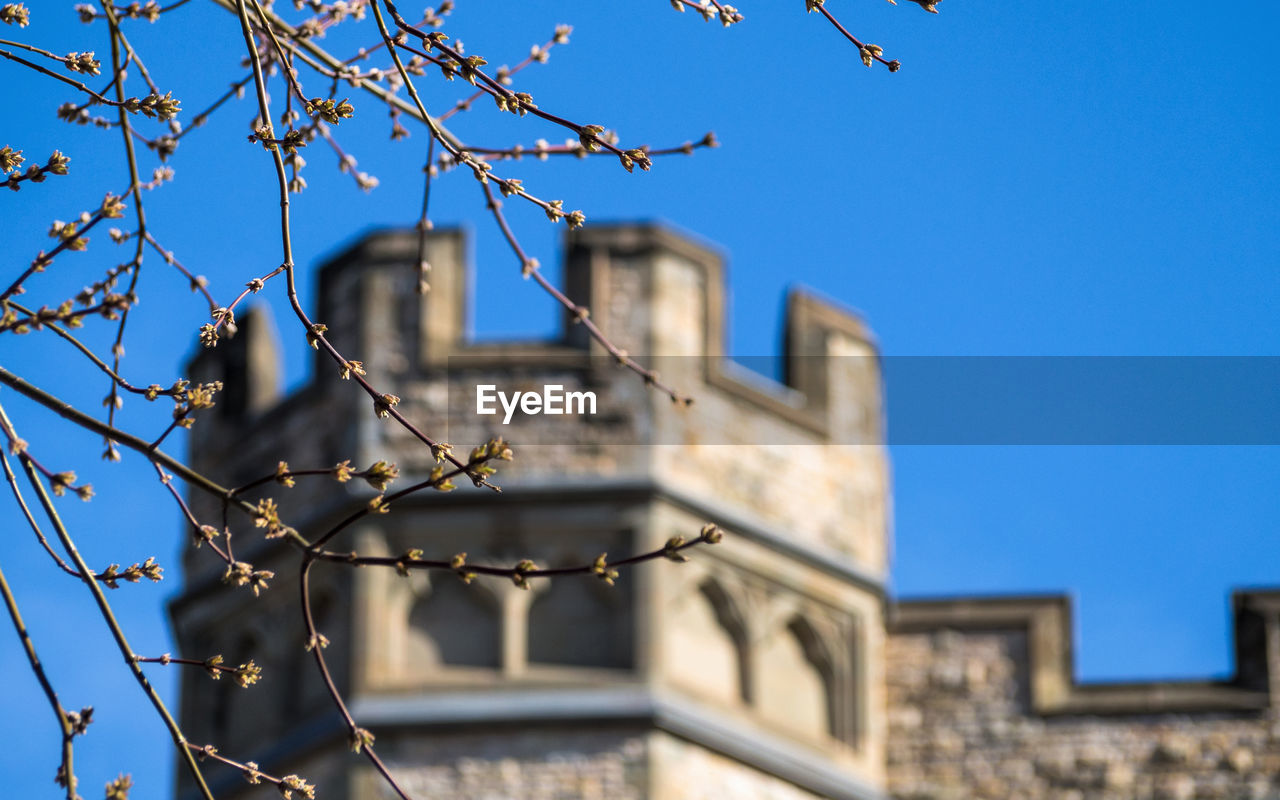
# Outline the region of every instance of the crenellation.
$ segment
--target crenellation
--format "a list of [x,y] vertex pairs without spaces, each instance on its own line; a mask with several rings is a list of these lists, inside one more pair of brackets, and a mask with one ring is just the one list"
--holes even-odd
[[[341,353],[363,361],[371,383],[401,397],[399,410],[451,442],[478,442],[497,433],[521,447],[534,445],[538,456],[508,466],[508,480],[538,480],[572,471],[671,476],[672,480],[737,488],[728,498],[746,508],[764,507],[779,525],[793,523],[784,495],[795,491],[814,497],[806,506],[820,516],[802,519],[798,535],[813,545],[883,570],[887,477],[881,441],[878,364],[864,324],[834,306],[809,295],[795,294],[788,303],[786,372],[809,393],[787,395],[760,389],[761,379],[746,380],[723,359],[723,261],[718,253],[654,225],[588,228],[569,237],[566,281],[589,298],[600,322],[615,340],[698,401],[699,408],[686,411],[652,390],[581,339],[581,327],[567,319],[563,341],[496,345],[466,343],[465,245],[459,231],[435,232],[429,238],[433,288],[425,296],[415,294],[417,236],[379,232],[349,249],[320,270],[320,309],[315,318]],[[362,464],[392,452],[407,471],[427,469],[430,460],[411,433],[369,418],[369,399],[353,386],[311,383],[280,403],[289,424],[316,431],[342,428],[342,438],[298,457],[350,458]],[[589,391],[599,396],[600,413],[570,421],[518,417],[510,426],[460,411],[474,406],[473,387],[483,382],[521,383],[529,385],[564,384],[566,391]],[[271,425],[238,422],[233,428],[212,423],[199,446],[210,462],[226,462],[231,451],[260,468],[252,456],[255,441],[273,442]],[[316,368],[323,373],[337,368],[320,352]],[[212,350],[196,363],[215,363],[224,356]],[[865,444],[859,453],[826,445]],[[842,502],[829,509],[818,498],[835,496]],[[748,454],[742,444],[767,448],[762,455]],[[762,493],[778,500],[754,502]]]
[[[1074,681],[1070,605],[1063,596],[964,598],[887,604],[891,504],[880,362],[874,337],[857,314],[806,291],[791,292],[786,302],[781,383],[725,358],[725,258],[714,249],[656,224],[587,227],[566,238],[565,289],[622,349],[696,402],[675,403],[613,360],[569,313],[555,340],[496,344],[469,341],[467,244],[458,230],[429,235],[430,291],[419,295],[416,233],[378,231],[320,268],[317,321],[346,358],[362,360],[372,386],[400,397],[398,410],[459,454],[498,434],[512,444],[517,459],[499,466],[500,494],[459,481],[456,491],[413,494],[347,528],[329,546],[388,557],[417,547],[436,560],[463,553],[467,564],[568,566],[652,551],[715,520],[727,534],[722,545],[698,548],[686,565],[659,561],[624,570],[613,587],[591,575],[516,583],[481,577],[468,586],[452,573],[318,565],[311,574],[313,603],[333,674],[360,723],[376,731],[380,754],[412,791],[443,800],[620,798],[786,800],[1229,800],[1280,799],[1280,591],[1240,592],[1233,599],[1237,672],[1228,680],[1095,685]],[[362,763],[342,760],[346,732],[306,654],[296,607],[298,572],[284,545],[243,524],[234,529],[236,555],[276,574],[261,601],[221,581],[223,567],[201,551],[187,556],[185,592],[171,607],[182,654],[254,654],[283,692],[252,695],[185,681],[181,712],[199,738],[230,738],[265,755],[263,765],[331,781],[328,798],[369,800],[390,795]],[[192,377],[243,385],[197,423],[191,439],[195,465],[232,486],[273,473],[282,454],[295,469],[396,462],[404,487],[437,465],[434,457],[410,431],[375,416],[369,396],[354,382],[335,381],[333,360],[318,352],[315,379],[281,398],[278,358],[266,315],[243,313],[238,334],[193,360]],[[288,522],[309,536],[329,529],[378,496],[367,482],[312,478],[287,489],[272,481],[245,498],[273,497]],[[480,385],[508,392],[591,392],[598,414],[472,414]],[[221,519],[219,503],[194,495],[191,505],[201,519]]]
[[863,322],[853,313],[809,292],[793,291],[788,297],[784,339],[786,382],[805,396],[807,412],[824,421],[829,437],[844,444],[874,444],[883,441],[881,395],[877,346]]
[[[1037,800],[1128,800],[1135,798],[1272,798],[1280,795],[1280,730],[1275,708],[1249,687],[1257,683],[1241,671],[1228,680],[1121,684],[1078,684],[1071,678],[1069,606],[1060,597],[928,601],[899,604],[892,615],[887,652],[889,713],[888,787],[900,800],[961,796],[969,788],[979,797]],[[1237,630],[1254,630],[1249,616],[1274,607],[1274,592],[1236,594]],[[1252,638],[1236,641],[1241,667],[1264,658],[1269,644]]]
[[[469,289],[465,235],[458,229],[433,231],[427,236],[428,291],[419,294],[418,235],[400,231],[379,231],[368,235],[328,262],[318,273],[318,308],[313,321],[327,325],[329,337],[340,352],[356,354],[368,368],[383,369],[394,375],[443,363],[468,336]],[[323,353],[317,355],[317,370],[334,369]]]
[[[406,733],[404,775],[457,799],[495,790],[493,782],[469,783],[460,770],[464,762],[556,784],[548,767],[558,736],[540,738],[524,757],[518,740],[498,736],[514,708],[539,709],[579,728],[588,719],[641,725],[648,743],[661,733],[731,756],[696,763],[730,782],[775,786],[762,796],[808,798],[817,784],[847,800],[869,800],[883,780],[882,616],[887,467],[880,439],[878,366],[873,351],[861,323],[817,299],[793,300],[787,329],[809,337],[784,357],[808,365],[820,398],[743,376],[724,360],[724,263],[719,253],[656,225],[586,228],[568,238],[565,281],[616,343],[698,401],[676,405],[588,341],[571,317],[559,341],[496,345],[467,342],[465,243],[456,231],[430,235],[431,292],[417,295],[416,235],[378,232],[320,269],[318,322],[345,357],[362,360],[370,383],[401,398],[397,410],[460,449],[502,434],[518,454],[498,472],[503,494],[468,486],[394,501],[394,514],[363,519],[329,544],[377,556],[425,547],[435,559],[466,552],[466,563],[508,565],[528,556],[546,567],[589,563],[603,551],[612,559],[660,547],[673,536],[692,538],[709,519],[723,518],[732,545],[701,551],[689,565],[645,564],[626,572],[612,588],[592,576],[535,582],[528,592],[505,580],[481,579],[467,587],[453,574],[317,567],[313,585],[328,590],[329,661],[355,708],[384,709]],[[195,457],[236,483],[271,472],[268,455],[285,451],[292,467],[311,468],[349,458],[358,469],[375,459],[395,461],[405,482],[425,475],[436,459],[408,430],[375,417],[367,396],[353,384],[315,380],[250,419],[210,420]],[[259,491],[276,498],[286,519],[305,533],[324,529],[375,497],[365,482],[318,479]],[[513,395],[551,386],[593,394],[599,412],[569,417],[517,414],[508,421],[468,412],[478,386],[499,386]],[[213,567],[194,567],[174,614],[184,651],[246,607],[221,590]],[[646,782],[599,783],[610,796],[665,797],[672,766],[693,756],[644,747],[634,753]],[[486,739],[449,741],[455,756],[441,761],[412,749],[434,737],[437,726],[463,723],[493,729]],[[286,562],[280,544],[239,535],[236,552],[267,569]],[[280,567],[271,593],[296,593],[296,577]],[[231,367],[226,348],[199,357],[211,369]],[[556,701],[583,691],[617,694],[619,700]],[[272,668],[288,674],[307,665],[272,655]],[[324,701],[304,691],[292,701],[294,711]],[[582,773],[564,772],[573,787],[596,769],[591,756]],[[322,352],[316,363],[320,375],[335,368]],[[188,710],[205,701],[188,685]],[[356,780],[352,796],[376,796]],[[450,712],[449,698],[471,698]]]
[[[572,233],[568,240],[565,283],[568,295],[591,308],[594,319],[619,346],[634,354],[646,356],[723,356],[724,267],[722,255],[708,247],[655,224],[591,226]],[[568,319],[568,341],[580,347],[588,346],[587,336]],[[598,344],[591,344],[592,352],[603,353]]]

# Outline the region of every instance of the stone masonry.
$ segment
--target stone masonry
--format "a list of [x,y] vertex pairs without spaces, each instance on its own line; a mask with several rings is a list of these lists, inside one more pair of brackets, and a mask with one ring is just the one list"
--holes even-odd
[[[364,554],[395,555],[415,547],[438,559],[466,551],[469,563],[571,565],[658,549],[673,536],[695,537],[708,520],[722,525],[727,543],[697,550],[689,563],[654,562],[627,570],[613,588],[590,576],[534,581],[530,592],[494,578],[463,585],[455,575],[327,565],[315,568],[313,598],[337,684],[361,724],[376,733],[379,754],[418,797],[457,800],[623,798],[786,800],[882,798],[885,782],[884,597],[888,473],[882,442],[878,364],[866,328],[851,314],[810,294],[793,293],[787,306],[786,386],[754,376],[724,358],[724,263],[717,252],[658,226],[612,226],[577,230],[567,240],[566,285],[618,345],[661,370],[663,380],[698,398],[694,406],[677,405],[619,366],[570,319],[557,341],[494,344],[469,341],[465,243],[459,233],[438,232],[430,238],[431,292],[416,295],[416,236],[401,231],[371,235],[320,269],[317,312],[340,351],[363,361],[371,384],[400,397],[399,411],[462,449],[502,433],[517,456],[498,473],[502,494],[467,486],[404,498],[388,514],[364,518],[331,544]],[[326,798],[365,800],[390,796],[364,760],[346,754],[346,733],[304,650],[292,554],[248,529],[235,536],[236,557],[277,573],[261,600],[222,583],[219,562],[198,551],[187,558],[185,590],[172,609],[183,655],[221,653],[234,664],[251,657],[264,668],[261,683],[247,691],[194,678],[183,684],[182,717],[191,736],[272,770],[324,780]],[[314,381],[282,398],[275,389],[275,335],[264,316],[246,315],[235,338],[199,354],[192,377],[240,387],[192,432],[193,460],[229,486],[271,473],[281,457],[297,468],[395,461],[407,486],[435,465],[429,450],[401,428],[375,416],[370,398],[319,357]],[[325,478],[266,488],[290,523],[311,537],[369,503],[375,492],[361,481],[340,484]],[[598,395],[599,414],[569,418],[520,415],[509,424],[458,411],[473,407],[475,386],[530,389],[550,384]],[[214,778],[227,797],[256,791],[225,771]],[[217,520],[221,509],[193,495],[196,516]]]
[[[372,233],[319,270],[316,313],[341,352],[363,361],[372,384],[399,396],[405,415],[463,450],[501,433],[518,457],[498,473],[501,495],[469,486],[397,500],[391,514],[365,517],[333,541],[333,548],[386,556],[421,547],[429,559],[466,551],[469,563],[569,565],[652,550],[713,520],[726,532],[723,544],[697,549],[688,564],[652,563],[624,572],[616,587],[587,576],[537,582],[526,592],[504,580],[459,581],[451,574],[321,565],[313,573],[313,606],[337,684],[359,722],[377,735],[378,752],[414,797],[429,800],[1237,800],[1280,797],[1280,592],[1249,592],[1236,595],[1236,675],[1219,681],[1081,686],[1072,679],[1070,610],[1062,597],[962,599],[890,603],[886,595],[890,498],[878,357],[870,332],[852,313],[805,292],[791,293],[785,310],[782,384],[752,374],[725,358],[724,263],[718,252],[659,225],[615,225],[576,230],[566,239],[565,286],[617,343],[698,401],[686,409],[616,365],[570,318],[553,342],[476,343],[469,338],[467,244],[459,232],[436,232],[429,238],[432,292],[416,294],[417,236],[407,232]],[[249,689],[185,674],[179,709],[188,736],[275,773],[299,773],[321,786],[324,800],[371,800],[393,796],[365,761],[347,752],[346,732],[304,647],[295,559],[283,544],[236,527],[236,556],[277,574],[262,598],[221,582],[222,565],[203,550],[186,555],[184,590],[170,607],[181,656],[261,664],[263,680]],[[191,378],[228,383],[218,407],[191,432],[194,465],[231,487],[272,473],[280,458],[301,469],[395,461],[405,487],[435,466],[428,450],[402,429],[376,417],[368,397],[318,354],[312,380],[282,396],[276,331],[265,314],[242,314],[238,334],[192,361]],[[376,496],[368,484],[311,477],[289,490],[271,483],[251,497],[274,497],[284,518],[309,537],[318,535]],[[531,389],[551,383],[597,395],[601,413],[580,417],[518,416],[510,423],[466,413],[478,384]],[[276,797],[274,788],[249,786],[234,771],[209,769],[219,798]],[[220,506],[193,494],[192,509],[201,520],[219,520]],[[176,796],[196,796],[180,769]]]
[[887,650],[889,737],[887,753],[889,787],[899,800],[960,800],[970,798],[1045,800],[1243,800],[1247,798],[1280,798],[1280,716],[1276,708],[1279,592],[1248,592],[1235,595],[1237,675],[1226,681],[1076,685],[1071,678],[1069,607],[1061,597],[962,599],[898,604],[894,612]]

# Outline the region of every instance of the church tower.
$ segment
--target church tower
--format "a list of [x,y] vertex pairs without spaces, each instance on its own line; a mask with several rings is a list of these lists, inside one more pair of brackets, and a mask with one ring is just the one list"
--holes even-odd
[[[725,531],[723,543],[690,549],[688,564],[660,560],[622,571],[615,587],[588,575],[533,581],[526,592],[504,578],[463,583],[454,574],[321,564],[312,573],[314,605],[334,677],[358,722],[377,736],[377,751],[413,797],[434,800],[787,800],[816,797],[865,800],[885,797],[885,593],[888,493],[878,362],[870,333],[852,314],[808,293],[787,298],[782,383],[775,383],[725,358],[724,263],[719,253],[659,225],[618,225],[576,230],[567,238],[565,284],[612,340],[696,402],[685,408],[618,365],[569,318],[559,341],[497,344],[468,341],[466,244],[460,232],[438,232],[430,238],[431,292],[416,295],[416,235],[402,231],[371,234],[320,269],[318,312],[339,350],[363,361],[372,384],[400,396],[402,413],[463,452],[497,434],[509,441],[517,457],[495,476],[502,493],[461,485],[455,492],[416,494],[344,531],[333,548],[393,556],[415,547],[434,559],[465,552],[470,563],[572,565],[657,549],[674,536],[694,538],[708,521]],[[203,550],[187,554],[185,589],[171,609],[182,656],[258,662],[263,680],[249,689],[184,675],[181,721],[192,739],[277,774],[300,773],[334,800],[392,797],[365,760],[348,753],[346,731],[309,658],[298,607],[296,554],[243,526],[232,543],[239,558],[276,573],[263,597],[221,583],[222,566]],[[271,472],[282,457],[296,470],[393,460],[406,487],[433,467],[430,451],[399,427],[374,416],[368,397],[319,359],[313,381],[285,397],[276,393],[275,335],[263,316],[242,319],[238,335],[195,360],[193,379],[226,381],[229,393],[192,432],[194,466],[236,486]],[[321,477],[268,488],[291,524],[310,537],[367,504],[376,492],[361,480],[340,484]],[[475,414],[477,386],[530,392],[552,385],[595,397],[595,414]],[[218,796],[277,796],[273,787],[249,787],[237,773],[209,768]],[[221,510],[193,496],[200,518],[218,519]],[[180,774],[179,797],[193,796]]]

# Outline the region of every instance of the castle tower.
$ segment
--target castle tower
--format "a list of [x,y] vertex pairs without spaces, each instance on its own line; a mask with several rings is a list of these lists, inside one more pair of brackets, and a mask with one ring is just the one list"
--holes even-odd
[[[786,385],[775,384],[725,359],[724,267],[720,255],[664,228],[646,225],[586,228],[569,235],[565,284],[615,342],[697,401],[682,407],[616,364],[569,319],[560,341],[481,344],[468,342],[466,244],[459,233],[432,234],[432,292],[416,295],[416,236],[377,232],[320,270],[318,322],[325,323],[340,351],[363,360],[371,383],[399,396],[404,415],[463,450],[498,433],[512,443],[517,459],[498,473],[502,494],[462,485],[454,492],[415,495],[343,532],[333,548],[392,556],[419,547],[431,559],[466,552],[471,563],[566,565],[654,550],[674,536],[693,538],[707,521],[726,531],[723,544],[691,550],[689,563],[652,562],[624,571],[615,587],[588,576],[535,581],[528,592],[501,578],[464,584],[453,575],[321,564],[313,570],[314,600],[334,677],[360,724],[376,733],[378,752],[415,798],[781,799],[881,799],[885,782],[884,618],[888,499],[878,366],[868,330],[851,314],[806,293],[788,298],[784,351]],[[181,653],[197,659],[219,652],[234,664],[252,657],[263,669],[262,682],[246,690],[191,674],[183,683],[181,712],[190,737],[279,774],[297,772],[323,787],[325,798],[364,800],[391,796],[364,760],[347,753],[346,732],[304,648],[297,598],[297,555],[242,524],[234,542],[237,557],[277,574],[262,598],[220,582],[222,566],[202,550],[187,555],[185,590],[171,608]],[[273,333],[264,318],[244,318],[237,337],[199,355],[192,377],[242,386],[192,431],[195,466],[234,486],[271,473],[281,457],[296,469],[395,461],[404,487],[435,465],[429,451],[399,427],[374,415],[367,396],[318,359],[319,378],[289,396],[277,396]],[[313,537],[376,495],[364,482],[310,478],[291,489],[267,485],[289,522]],[[473,414],[479,386],[507,391],[555,385],[596,396],[595,415]],[[274,796],[274,790],[210,768],[219,796]],[[221,509],[193,496],[197,516],[218,520]]]

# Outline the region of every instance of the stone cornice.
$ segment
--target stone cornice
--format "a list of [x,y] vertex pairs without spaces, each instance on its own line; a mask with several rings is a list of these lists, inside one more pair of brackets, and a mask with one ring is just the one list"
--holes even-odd
[[352,702],[352,713],[363,722],[376,727],[420,729],[519,725],[523,730],[538,724],[553,725],[612,722],[648,725],[694,743],[831,800],[887,800],[883,791],[834,766],[830,758],[688,699],[636,685],[605,688],[495,690],[448,694],[365,696]]

